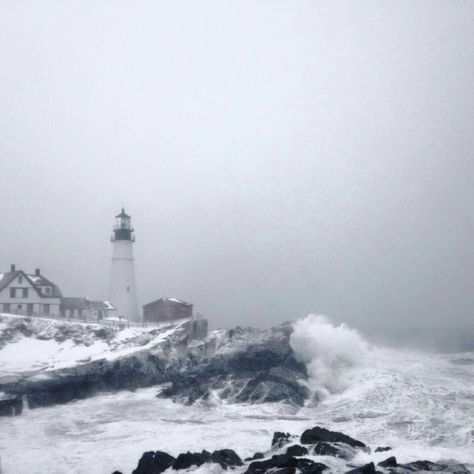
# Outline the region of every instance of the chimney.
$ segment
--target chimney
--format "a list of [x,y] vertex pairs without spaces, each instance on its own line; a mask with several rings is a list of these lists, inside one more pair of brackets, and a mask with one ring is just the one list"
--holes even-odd
[[40,276],[40,269],[38,268],[35,269],[35,274],[36,276]]
[[15,264],[11,264],[11,269],[10,270],[11,272],[15,272],[16,271],[15,268]]

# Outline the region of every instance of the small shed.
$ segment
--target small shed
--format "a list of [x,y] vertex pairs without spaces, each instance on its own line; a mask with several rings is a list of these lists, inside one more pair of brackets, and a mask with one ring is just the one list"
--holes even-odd
[[191,318],[193,313],[193,305],[182,300],[168,297],[169,298],[161,298],[143,306],[143,318],[145,322],[157,322],[174,320],[186,318]]

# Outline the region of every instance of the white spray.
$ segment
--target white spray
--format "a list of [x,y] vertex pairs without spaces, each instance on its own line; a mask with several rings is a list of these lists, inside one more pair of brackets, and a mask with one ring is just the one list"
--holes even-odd
[[343,324],[335,326],[324,316],[311,315],[297,321],[294,326],[294,330],[291,336],[290,343],[297,356],[306,363],[309,375],[309,387],[314,390],[317,398],[324,398],[330,394],[339,393],[344,390],[350,385],[352,370],[364,364],[367,358],[369,346],[363,339],[356,330],[348,328]]

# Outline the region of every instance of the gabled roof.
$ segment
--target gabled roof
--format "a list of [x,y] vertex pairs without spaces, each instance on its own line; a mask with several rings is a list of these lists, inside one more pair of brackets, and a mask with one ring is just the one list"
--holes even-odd
[[30,274],[26,274],[27,277],[31,282],[34,286],[38,287],[49,286],[52,288],[51,295],[46,296],[57,297],[59,298],[62,297],[62,294],[58,287],[53,283],[42,275]]
[[193,306],[192,304],[176,298],[166,297],[164,297],[149,303],[143,306],[143,308],[145,308],[162,304],[172,304],[184,306]]
[[[0,278],[0,291],[6,287],[19,276],[22,275],[28,280],[39,296],[46,298],[60,298],[62,294],[58,287],[52,282],[41,275],[32,274],[34,275],[27,274],[21,270],[12,271],[2,274],[2,278]],[[51,294],[45,295],[40,291],[42,286],[47,286],[51,287]]]
[[14,272],[9,272],[2,274],[2,278],[0,278],[0,291],[11,283],[19,274],[24,273],[20,271],[12,271]]

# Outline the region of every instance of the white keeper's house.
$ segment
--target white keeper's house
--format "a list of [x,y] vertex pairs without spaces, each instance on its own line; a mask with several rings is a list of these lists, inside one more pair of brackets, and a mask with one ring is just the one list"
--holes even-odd
[[40,269],[36,269],[34,274],[28,274],[21,270],[16,270],[15,265],[11,265],[10,271],[5,273],[0,273],[0,312],[15,314],[20,314],[46,316],[59,316],[62,294],[58,287],[40,273]]

